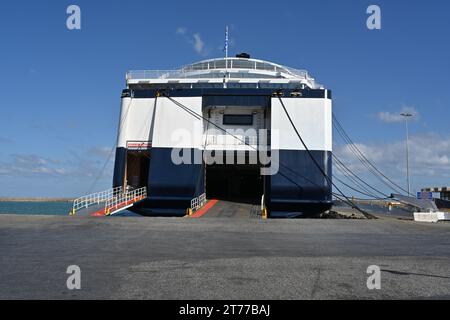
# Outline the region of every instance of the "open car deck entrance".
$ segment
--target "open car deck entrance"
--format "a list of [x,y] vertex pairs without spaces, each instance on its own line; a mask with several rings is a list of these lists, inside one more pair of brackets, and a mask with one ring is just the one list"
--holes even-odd
[[130,186],[134,188],[139,188],[145,186],[147,186],[149,171],[150,155],[150,151],[146,150],[132,151],[128,150],[127,154],[126,165],[126,185]]
[[206,192],[207,198],[212,199],[214,198],[239,202],[254,203],[259,203],[263,194],[263,184],[264,180],[260,173],[260,165],[239,165],[215,164],[206,166]]

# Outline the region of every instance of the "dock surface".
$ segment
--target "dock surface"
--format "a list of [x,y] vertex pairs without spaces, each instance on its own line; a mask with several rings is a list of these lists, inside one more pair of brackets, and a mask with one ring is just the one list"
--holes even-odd
[[241,203],[233,201],[227,200],[216,200],[213,206],[204,212],[201,216],[203,218],[224,218],[239,219],[260,218],[260,205],[249,202],[247,203]]
[[[428,224],[394,220],[322,220],[318,219],[278,220],[209,218],[210,219],[175,218],[114,217],[102,218],[8,215],[0,215],[0,299],[346,299],[397,299],[401,298],[450,299],[450,223]],[[81,269],[81,290],[68,290],[66,285],[68,265],[78,265]],[[378,265],[381,269],[381,290],[369,290],[366,285],[368,265]]]

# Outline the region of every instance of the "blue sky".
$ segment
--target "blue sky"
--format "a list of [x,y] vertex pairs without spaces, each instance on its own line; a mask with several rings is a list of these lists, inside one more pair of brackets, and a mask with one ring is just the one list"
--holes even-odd
[[[353,139],[371,159],[398,182],[404,184],[404,124],[395,117],[402,110],[410,110],[417,114],[411,126],[412,189],[425,186],[450,184],[450,72],[449,16],[450,5],[449,1],[300,1],[127,1],[26,1],[4,2],[0,11],[1,48],[0,53],[1,75],[0,160],[0,196],[76,196],[92,189],[98,190],[111,186],[112,161],[96,184],[92,185],[115,143],[121,91],[124,87],[126,71],[130,69],[170,69],[202,59],[222,56],[224,25],[230,25],[230,53],[249,52],[254,57],[308,70],[322,83],[333,91],[335,113]],[[366,26],[366,8],[374,3],[381,7],[382,29],[370,31]],[[72,3],[81,7],[81,30],[71,31],[66,28],[66,9]],[[362,175],[367,175],[349,154],[336,134],[335,151]]]

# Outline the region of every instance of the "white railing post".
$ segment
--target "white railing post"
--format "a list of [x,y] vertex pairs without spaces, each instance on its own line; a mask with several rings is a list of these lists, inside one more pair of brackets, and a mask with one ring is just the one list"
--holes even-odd
[[105,213],[113,209],[118,210],[123,206],[127,206],[131,203],[128,202],[136,202],[140,200],[146,196],[147,192],[146,187],[144,187],[130,191],[126,189],[124,191],[123,187],[116,187],[103,191],[80,197],[74,200],[71,213],[72,214],[82,208],[87,208],[93,204],[99,204],[103,202],[105,203],[104,209]]

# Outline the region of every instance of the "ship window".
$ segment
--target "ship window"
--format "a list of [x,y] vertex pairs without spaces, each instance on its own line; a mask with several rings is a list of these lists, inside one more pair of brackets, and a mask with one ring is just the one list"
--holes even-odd
[[260,82],[259,84],[259,88],[262,89],[302,89],[302,86],[306,86],[305,85],[297,83],[268,83]]
[[223,115],[223,124],[226,125],[252,125],[253,123],[253,115],[248,115],[227,114]]
[[208,69],[208,64],[206,63],[198,63],[194,64],[188,67],[188,70],[203,70]]
[[223,88],[223,84],[221,83],[194,83],[193,85],[192,83],[192,88],[195,89],[213,88]]
[[225,68],[225,60],[219,60],[215,61],[215,67],[216,69]]
[[256,69],[261,70],[265,70],[272,71],[274,70],[274,66],[267,63],[257,62],[256,65]]
[[205,95],[202,100],[202,104],[204,107],[211,106],[242,106],[240,107],[249,106],[254,106],[269,107],[271,102],[270,96],[255,96],[241,95],[237,96],[225,95],[218,96],[210,95]]
[[259,83],[259,88],[264,89],[278,89],[282,88],[282,84],[276,83]]
[[227,85],[228,88],[257,88],[257,83],[235,83],[229,82]]
[[233,68],[238,69],[236,68],[250,69],[254,69],[254,62],[246,60],[233,60]]

